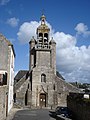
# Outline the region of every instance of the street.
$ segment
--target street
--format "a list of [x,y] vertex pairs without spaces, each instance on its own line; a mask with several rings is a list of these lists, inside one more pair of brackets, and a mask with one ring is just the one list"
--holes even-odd
[[49,116],[49,110],[45,109],[33,109],[31,110],[21,110],[17,112],[16,113],[13,119],[11,120],[55,120],[55,119]]

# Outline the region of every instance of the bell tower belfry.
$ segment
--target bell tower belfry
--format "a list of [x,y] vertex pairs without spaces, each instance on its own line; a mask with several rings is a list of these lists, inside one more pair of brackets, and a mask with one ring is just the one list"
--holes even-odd
[[46,24],[46,18],[43,14],[40,19],[41,21],[40,25],[38,26],[36,31],[37,37],[37,38],[36,40],[33,36],[30,42],[30,64],[29,66],[30,70],[35,67],[40,67],[44,66],[43,67],[47,66],[53,68],[54,70],[55,75],[56,73],[56,44],[54,40],[53,41],[53,37],[50,41],[50,35],[49,37],[50,33],[50,29]]
[[56,44],[52,37],[52,39],[50,39],[49,32],[50,34],[50,29],[47,25],[46,18],[43,14],[40,19],[41,21],[40,25],[38,26],[36,32],[37,36],[36,40],[33,36],[32,38],[29,44],[30,44],[30,61],[29,70],[31,73],[31,79],[30,77],[31,85],[32,101],[32,106],[39,107],[48,107],[52,105],[54,100],[53,95],[54,90],[53,87],[55,83],[56,67]]
[[45,46],[43,45],[48,45],[49,43],[49,34],[50,30],[46,24],[46,18],[43,14],[41,17],[41,24],[37,29],[37,34],[38,44],[43,47]]

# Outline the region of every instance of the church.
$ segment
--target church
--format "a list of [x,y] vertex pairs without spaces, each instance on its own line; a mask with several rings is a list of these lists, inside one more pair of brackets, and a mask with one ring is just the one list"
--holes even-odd
[[30,51],[29,56],[29,70],[25,71],[22,70],[18,72],[16,76],[15,76],[14,95],[14,99],[15,105],[24,106],[28,106],[38,108],[42,108],[46,107],[48,108],[55,107],[59,105],[67,106],[66,105],[67,96],[71,91],[74,92],[78,91],[78,89],[69,83],[68,84],[56,69],[56,43],[54,39],[52,37],[50,40],[50,29],[47,25],[46,22],[46,18],[43,14],[40,19],[41,21],[41,22],[40,26],[38,26],[36,31],[37,37],[37,39],[33,38],[35,37],[33,36],[29,43],[30,48],[29,51]]

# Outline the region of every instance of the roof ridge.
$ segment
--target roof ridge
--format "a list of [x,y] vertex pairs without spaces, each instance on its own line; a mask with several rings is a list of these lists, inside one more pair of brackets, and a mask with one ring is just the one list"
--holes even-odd
[[12,44],[1,32],[0,35],[0,40],[2,37],[2,40],[7,40],[5,41],[9,44],[7,45],[12,45]]

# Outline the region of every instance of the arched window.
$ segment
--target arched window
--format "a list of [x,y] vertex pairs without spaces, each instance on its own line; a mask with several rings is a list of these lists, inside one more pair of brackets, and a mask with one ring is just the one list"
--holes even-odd
[[45,36],[48,40],[48,34],[46,33],[44,33],[44,38]]
[[43,36],[43,34],[41,33],[39,33],[39,42],[42,42]]
[[43,74],[41,76],[41,82],[46,82],[46,76],[47,75]]
[[48,41],[48,34],[46,32],[44,35],[44,42],[47,43]]
[[6,72],[1,74],[0,75],[0,85],[7,85],[7,73]]
[[43,34],[41,33],[39,33],[39,37],[43,37]]

